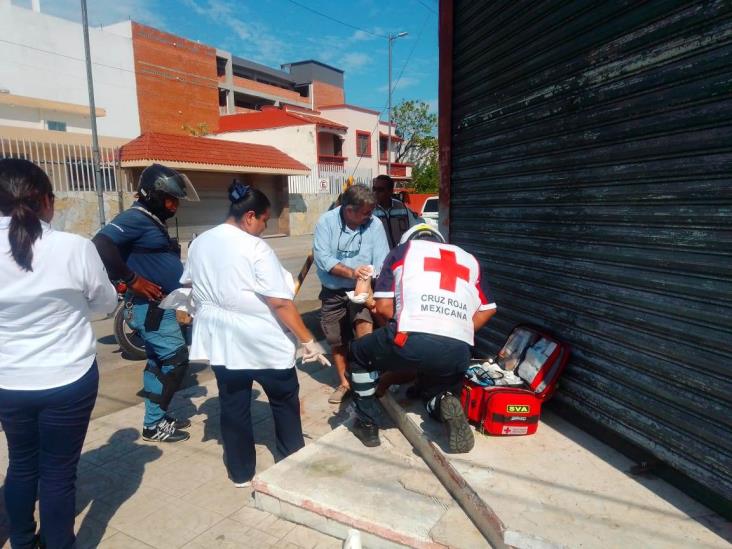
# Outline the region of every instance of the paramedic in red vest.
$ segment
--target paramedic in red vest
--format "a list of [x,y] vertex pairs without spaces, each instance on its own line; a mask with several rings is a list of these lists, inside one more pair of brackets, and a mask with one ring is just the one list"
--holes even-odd
[[394,187],[394,181],[390,176],[382,174],[372,180],[372,189],[377,201],[376,207],[372,214],[381,220],[385,230],[390,249],[392,249],[398,245],[404,233],[414,226],[424,222],[400,200],[393,197]]
[[473,434],[456,395],[469,363],[475,332],[485,325],[496,311],[496,306],[481,282],[480,266],[476,258],[459,247],[445,243],[440,233],[421,223],[405,233],[400,244],[387,256],[376,283],[374,294],[375,302],[374,313],[388,322],[372,333],[352,342],[350,348],[351,384],[358,416],[352,431],[367,446],[379,446],[378,428],[375,419],[379,413],[375,395],[379,372],[416,371],[422,395],[430,416],[447,425],[449,448],[452,453],[468,452],[474,445]]

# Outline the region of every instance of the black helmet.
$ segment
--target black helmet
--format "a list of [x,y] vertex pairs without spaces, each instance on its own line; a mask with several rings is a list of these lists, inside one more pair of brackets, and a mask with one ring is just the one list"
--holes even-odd
[[416,240],[423,239],[435,241],[441,243],[445,243],[445,239],[437,229],[433,228],[426,223],[419,223],[411,228],[403,234],[400,240],[400,244],[403,244],[412,240]]
[[138,193],[143,200],[151,200],[155,194],[166,194],[179,199],[183,199],[191,201],[200,201],[197,193],[187,176],[165,166],[156,163],[144,169],[140,177],[138,185]]

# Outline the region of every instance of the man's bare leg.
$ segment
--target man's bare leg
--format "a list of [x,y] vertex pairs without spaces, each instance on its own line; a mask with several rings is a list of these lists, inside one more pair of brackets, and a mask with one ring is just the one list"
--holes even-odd
[[333,364],[336,370],[339,384],[335,391],[331,395],[329,399],[329,403],[337,404],[341,402],[350,388],[350,384],[346,374],[347,366],[346,347],[341,345],[339,346],[332,346],[331,351],[333,358]]
[[339,385],[350,388],[350,383],[346,375],[347,366],[346,347],[341,345],[332,347],[331,351],[332,351],[334,365],[338,376]]

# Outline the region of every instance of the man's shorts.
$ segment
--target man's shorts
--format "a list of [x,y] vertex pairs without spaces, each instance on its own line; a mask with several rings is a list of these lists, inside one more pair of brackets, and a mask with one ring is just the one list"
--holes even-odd
[[322,304],[321,309],[321,327],[330,346],[339,346],[346,345],[354,336],[353,324],[357,321],[365,321],[369,323],[374,323],[369,311],[364,305],[352,303],[345,294],[346,290],[334,290],[323,287],[319,295]]

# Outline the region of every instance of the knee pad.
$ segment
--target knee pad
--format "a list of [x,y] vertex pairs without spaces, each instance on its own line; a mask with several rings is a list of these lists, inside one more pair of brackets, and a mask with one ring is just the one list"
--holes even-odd
[[175,354],[162,362],[162,366],[172,366],[172,369],[165,373],[163,372],[161,367],[151,365],[148,361],[145,370],[153,373],[162,385],[162,389],[160,394],[151,393],[143,389],[138,394],[160,405],[161,409],[167,410],[170,403],[175,393],[180,387],[185,377],[189,363],[188,360],[189,355],[187,347],[182,347],[177,350]]

